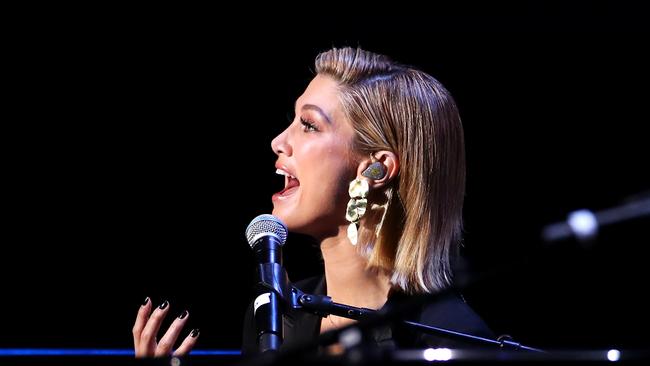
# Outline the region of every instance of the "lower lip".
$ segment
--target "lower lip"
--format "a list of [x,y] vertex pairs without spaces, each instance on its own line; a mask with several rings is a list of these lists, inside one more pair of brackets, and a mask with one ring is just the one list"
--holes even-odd
[[291,196],[298,190],[299,186],[295,186],[285,190],[281,192],[275,193],[272,197],[272,201],[283,200],[287,199]]

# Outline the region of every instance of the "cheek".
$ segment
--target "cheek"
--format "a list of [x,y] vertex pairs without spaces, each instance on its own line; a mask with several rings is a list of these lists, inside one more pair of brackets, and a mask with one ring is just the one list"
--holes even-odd
[[305,197],[300,198],[303,204],[311,206],[321,205],[320,209],[326,210],[339,209],[342,205],[344,211],[349,199],[348,190],[349,183],[356,177],[356,165],[350,162],[349,153],[349,145],[345,143],[345,137],[338,136],[327,141],[322,141],[318,144],[304,145],[300,155],[301,159],[299,163],[302,168],[301,186]]
[[348,191],[349,182],[354,179],[353,173],[348,172],[349,169],[340,162],[326,161],[322,161],[320,165],[320,169],[316,170],[306,178],[303,186],[304,190],[305,198],[315,204],[333,208],[346,205],[349,198]]

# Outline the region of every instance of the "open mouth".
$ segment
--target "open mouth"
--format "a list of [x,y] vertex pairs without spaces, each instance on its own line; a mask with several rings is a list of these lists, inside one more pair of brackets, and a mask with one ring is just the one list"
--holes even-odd
[[287,172],[281,169],[277,169],[275,174],[283,175],[285,178],[285,184],[283,189],[275,194],[274,197],[283,198],[289,196],[297,191],[300,184],[299,180],[294,176]]

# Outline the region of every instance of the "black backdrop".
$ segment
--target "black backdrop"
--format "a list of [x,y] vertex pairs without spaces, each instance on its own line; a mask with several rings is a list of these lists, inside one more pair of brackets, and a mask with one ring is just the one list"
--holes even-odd
[[[525,344],[542,347],[637,347],[647,343],[649,301],[645,299],[647,219],[604,228],[593,249],[585,250],[569,240],[547,249],[538,238],[542,227],[579,208],[604,209],[649,189],[647,132],[648,39],[641,9],[581,4],[570,7],[529,6],[444,10],[363,13],[353,16],[307,12],[301,15],[260,17],[216,9],[152,9],[135,12],[130,9],[88,9],[34,8],[5,13],[15,22],[9,23],[3,59],[9,61],[7,107],[3,120],[3,248],[0,347],[131,347],[130,329],[140,302],[147,296],[170,300],[172,313],[190,310],[190,327],[201,327],[200,348],[238,348],[243,312],[252,295],[254,262],[242,232],[253,217],[271,210],[270,195],[283,184],[274,172],[270,140],[286,126],[294,101],[309,81],[314,55],[333,45],[359,45],[421,68],[438,78],[457,99],[465,125],[468,163],[465,252],[470,275],[501,271],[465,291],[469,302],[499,334],[508,333]],[[319,272],[321,265],[309,239],[292,234],[285,249],[285,262],[293,281]]]

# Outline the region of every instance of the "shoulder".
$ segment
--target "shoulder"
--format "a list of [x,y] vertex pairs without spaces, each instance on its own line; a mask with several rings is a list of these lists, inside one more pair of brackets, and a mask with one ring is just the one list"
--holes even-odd
[[[437,296],[433,296],[414,312],[409,315],[408,320],[415,321],[422,324],[475,336],[494,339],[494,334],[486,323],[470,306],[458,292],[450,291]],[[477,343],[471,343],[459,338],[453,338],[440,334],[428,334],[416,332],[411,328],[399,327],[396,331],[395,337],[401,347],[437,347],[460,348],[476,347]],[[405,295],[397,296],[406,300],[409,296]]]
[[452,291],[441,296],[423,307],[420,316],[420,322],[432,325],[478,336],[492,338],[495,336],[486,323],[464,299],[461,294]]
[[311,277],[295,282],[293,285],[297,288],[306,293],[315,294],[326,294],[325,287],[325,278],[323,274],[318,276]]

